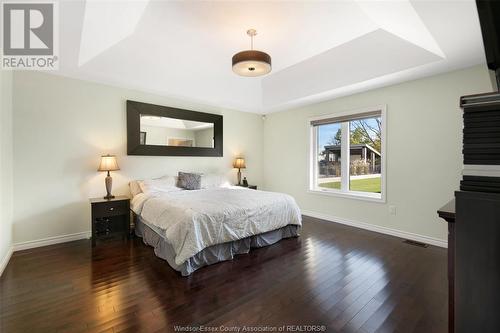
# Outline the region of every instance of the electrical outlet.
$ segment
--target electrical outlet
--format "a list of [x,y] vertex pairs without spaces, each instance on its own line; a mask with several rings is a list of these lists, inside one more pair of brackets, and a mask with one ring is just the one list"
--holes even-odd
[[396,215],[396,206],[392,205],[389,205],[389,211],[390,215]]

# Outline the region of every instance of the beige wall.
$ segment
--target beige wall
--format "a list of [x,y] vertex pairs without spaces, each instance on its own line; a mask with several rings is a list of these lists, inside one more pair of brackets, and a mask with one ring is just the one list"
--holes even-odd
[[[374,90],[313,105],[268,115],[264,127],[264,172],[266,189],[285,192],[294,196],[302,209],[332,217],[384,227],[444,240],[446,236],[446,224],[437,218],[435,211],[453,197],[453,191],[458,188],[462,165],[461,152],[462,111],[459,107],[459,99],[461,95],[492,91],[492,87],[485,65]],[[387,104],[387,203],[383,204],[308,193],[308,154],[309,136],[308,117]],[[388,205],[396,205],[396,215],[389,215]]]
[[[88,198],[105,195],[104,182],[105,174],[96,172],[101,154],[116,154],[121,170],[112,173],[114,183],[113,194],[128,194],[128,180],[161,176],[167,174],[173,175],[180,171],[225,172],[236,180],[236,171],[232,169],[232,160],[237,155],[244,155],[248,163],[245,174],[252,183],[262,184],[262,141],[263,123],[260,115],[207,107],[154,95],[40,73],[27,71],[15,73],[14,78],[14,201],[14,242],[20,242],[88,231],[90,227],[90,210]],[[127,99],[224,115],[224,157],[182,157],[126,156],[126,103]]]
[[12,245],[12,229],[13,191],[13,172],[12,168],[13,158],[12,110],[12,72],[0,70],[0,158],[0,250],[0,275]]
[[[128,194],[128,180],[172,174],[182,171],[225,172],[235,179],[236,171],[231,168],[233,158],[241,153],[246,159],[248,168],[243,171],[249,182],[270,190],[288,193],[295,197],[302,209],[330,216],[413,233],[439,239],[446,239],[446,225],[436,217],[435,210],[451,198],[459,183],[461,166],[461,111],[457,104],[460,95],[490,91],[491,85],[485,66],[477,66],[472,68],[366,92],[288,111],[270,114],[264,124],[260,115],[218,109],[144,93],[34,72],[15,72],[13,81],[14,127],[14,243],[89,231],[90,213],[88,198],[104,195],[104,174],[96,171],[100,155],[106,153],[117,154],[121,170],[113,173],[114,194]],[[383,104],[387,105],[387,203],[382,204],[307,193],[307,155],[309,142],[307,120],[310,117]],[[125,103],[126,99],[220,114],[224,114],[224,158],[130,156],[126,156],[126,130]],[[389,215],[388,205],[396,205],[397,215]]]

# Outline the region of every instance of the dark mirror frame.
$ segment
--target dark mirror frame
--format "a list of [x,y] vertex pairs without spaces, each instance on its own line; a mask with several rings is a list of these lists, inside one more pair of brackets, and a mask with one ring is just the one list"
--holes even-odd
[[[223,157],[223,116],[219,115],[206,113],[168,107],[127,100],[127,155],[134,155],[161,156],[204,156]],[[214,124],[214,148],[200,147],[180,147],[174,146],[140,145],[140,115],[145,114],[155,116],[166,117],[194,121],[212,123]]]

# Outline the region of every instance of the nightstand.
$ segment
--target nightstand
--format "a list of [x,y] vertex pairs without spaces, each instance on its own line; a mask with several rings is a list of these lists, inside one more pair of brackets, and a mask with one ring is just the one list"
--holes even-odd
[[251,185],[245,186],[241,184],[242,185],[238,185],[236,186],[244,187],[255,190],[257,190],[257,185]]
[[92,247],[96,246],[96,240],[100,238],[109,238],[113,235],[120,234],[124,237],[130,237],[130,199],[125,196],[118,196],[112,199],[95,198],[90,199],[91,207]]

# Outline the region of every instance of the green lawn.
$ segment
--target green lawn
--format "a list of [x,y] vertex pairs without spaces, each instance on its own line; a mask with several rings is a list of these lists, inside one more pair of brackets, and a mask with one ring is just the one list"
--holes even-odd
[[[376,178],[358,179],[350,181],[350,190],[355,191],[378,193],[382,192],[381,191],[381,179],[378,177]],[[318,185],[321,187],[335,189],[340,189],[341,182],[338,181],[325,183]]]

